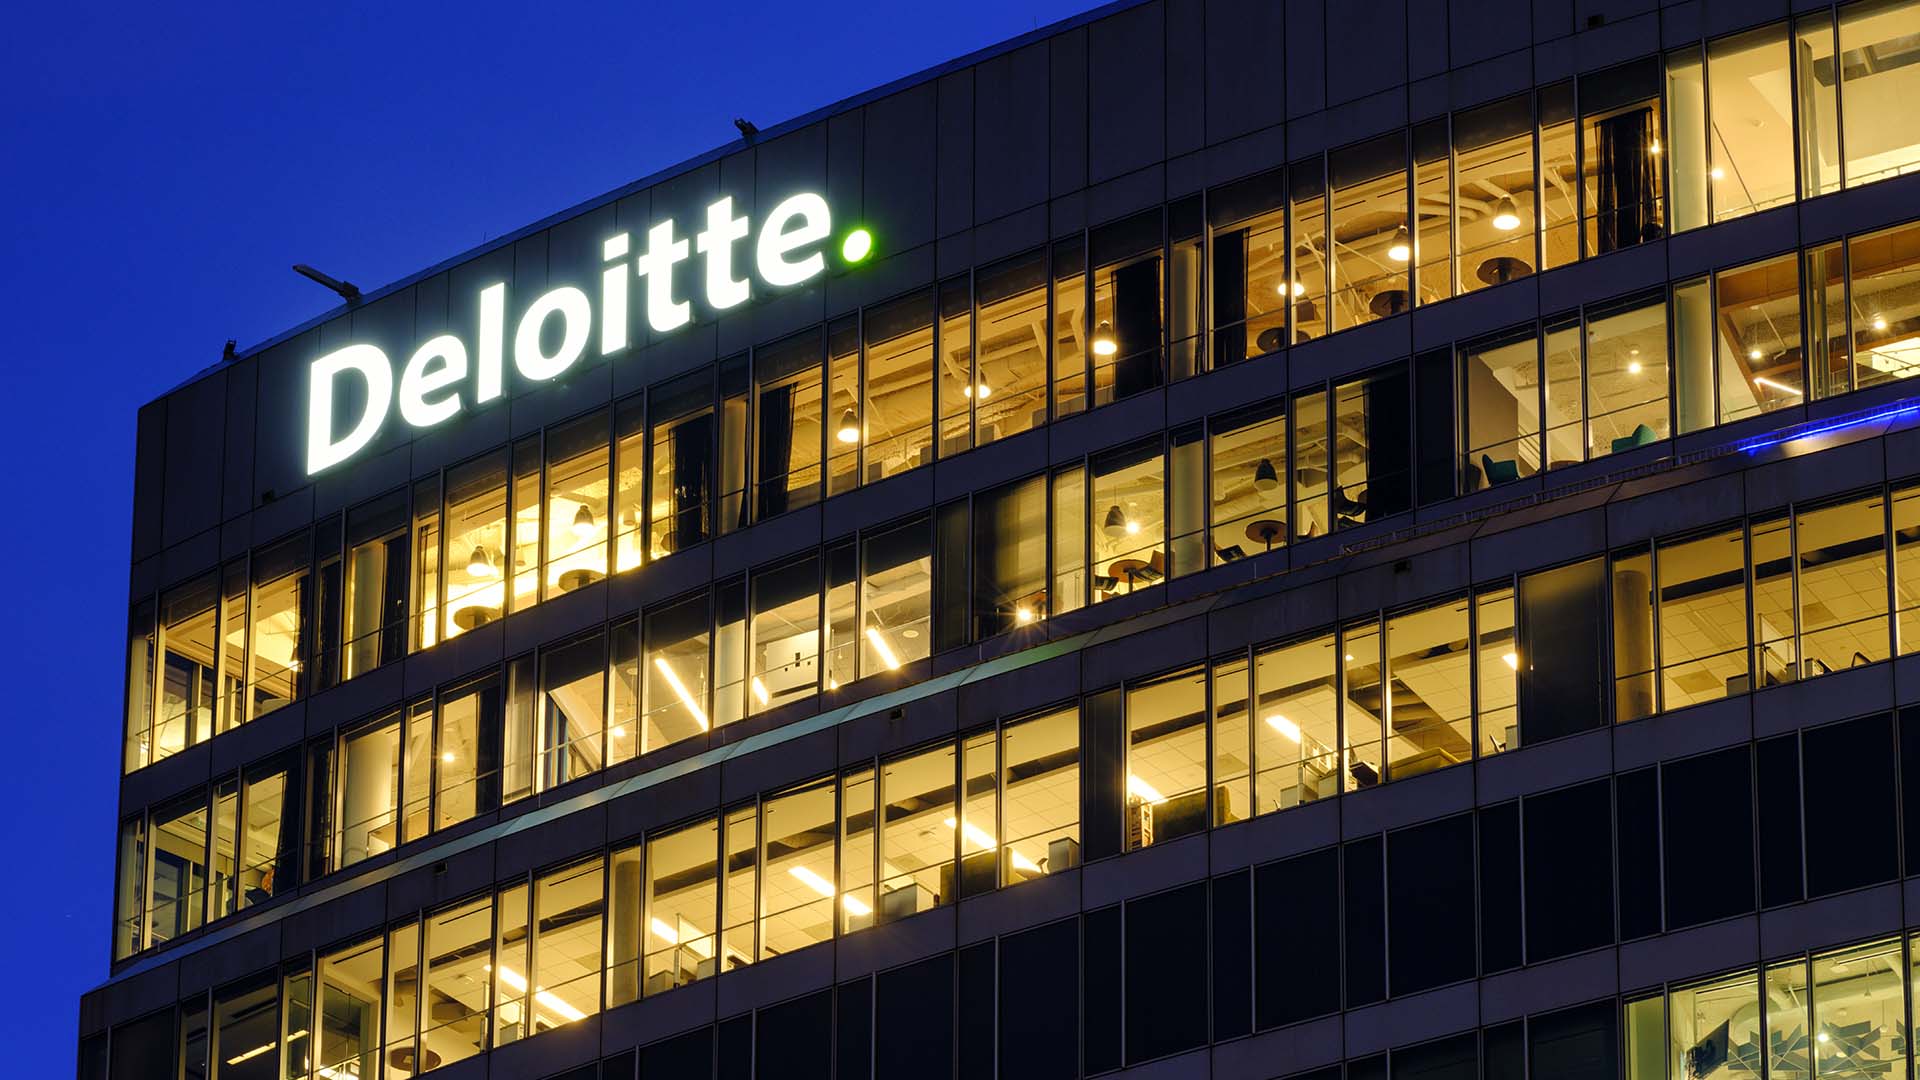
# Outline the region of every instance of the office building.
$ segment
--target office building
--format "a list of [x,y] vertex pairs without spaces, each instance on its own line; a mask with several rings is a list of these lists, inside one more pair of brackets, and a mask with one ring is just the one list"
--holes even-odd
[[1119,3],[749,136],[367,295],[202,372],[139,412],[111,972],[79,1005],[82,1080],[1145,1077],[1640,1080],[1909,1076],[1920,953],[1920,570],[1920,220],[1920,2],[1150,0]]

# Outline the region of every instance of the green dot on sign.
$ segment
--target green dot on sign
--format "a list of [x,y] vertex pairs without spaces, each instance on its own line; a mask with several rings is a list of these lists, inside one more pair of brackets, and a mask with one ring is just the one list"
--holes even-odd
[[871,254],[873,247],[873,239],[871,234],[866,228],[857,228],[847,234],[842,243],[842,256],[847,263],[857,263],[864,260]]

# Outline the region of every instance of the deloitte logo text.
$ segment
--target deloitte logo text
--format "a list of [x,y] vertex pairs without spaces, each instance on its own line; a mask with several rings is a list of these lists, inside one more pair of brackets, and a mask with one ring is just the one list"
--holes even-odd
[[[620,233],[604,240],[598,319],[600,355],[618,354],[629,345],[629,291],[633,278],[645,278],[645,318],[655,333],[671,332],[692,321],[692,304],[675,293],[675,268],[698,252],[704,263],[705,300],[713,310],[727,310],[752,298],[752,280],[743,274],[750,260],[754,276],[768,287],[787,288],[803,284],[825,270],[824,243],[832,233],[830,209],[822,195],[802,192],[778,203],[753,233],[748,217],[734,216],[731,196],[708,205],[705,228],[690,239],[677,238],[671,218],[648,228],[644,252],[630,259],[630,234]],[[477,336],[471,355],[467,343],[450,333],[420,343],[397,376],[385,351],[371,344],[351,344],[314,360],[310,370],[306,469],[310,476],[349,459],[376,439],[397,397],[398,414],[412,427],[422,429],[443,423],[466,409],[502,396],[507,338],[507,285],[497,282],[480,290]],[[523,378],[542,382],[562,375],[586,353],[596,320],[592,299],[582,289],[564,285],[536,298],[520,315],[512,334],[512,364]],[[366,396],[358,417],[343,425],[334,414],[339,381],[356,377],[363,382]],[[861,262],[872,253],[872,238],[865,229],[855,229],[842,239],[838,252],[847,263]],[[549,321],[557,322],[560,340],[551,352],[542,347]],[[752,237],[752,257],[736,259],[736,246]]]

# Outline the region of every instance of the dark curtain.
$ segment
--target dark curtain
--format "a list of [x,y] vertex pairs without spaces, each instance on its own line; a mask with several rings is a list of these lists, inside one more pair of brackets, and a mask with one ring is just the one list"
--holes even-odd
[[497,677],[492,683],[477,692],[476,713],[475,814],[483,814],[499,807],[501,790],[503,745],[503,702],[501,688]]
[[757,512],[761,520],[783,512],[789,507],[788,468],[791,461],[792,437],[792,385],[762,390],[760,397],[760,440],[757,467]]
[[1247,315],[1246,294],[1246,230],[1215,235],[1213,245],[1212,269],[1214,288],[1212,305],[1214,326],[1226,328],[1216,331],[1214,357],[1217,366],[1245,360],[1247,353],[1247,330],[1242,324]]
[[679,550],[705,541],[707,537],[705,508],[710,494],[710,465],[713,443],[711,414],[683,422],[672,431],[672,477],[671,520],[672,524],[670,550]]
[[1114,332],[1119,352],[1114,379],[1114,391],[1116,399],[1156,387],[1160,382],[1160,276],[1158,259],[1146,259],[1117,269],[1114,273]]
[[1519,585],[1518,622],[1519,649],[1518,700],[1522,745],[1605,726],[1604,689],[1608,643],[1605,636],[1607,587],[1602,560],[1596,559],[1523,577]]
[[1661,232],[1654,216],[1657,176],[1654,156],[1649,153],[1652,137],[1652,112],[1650,106],[1596,121],[1594,172],[1596,176],[1596,255],[1656,239]]

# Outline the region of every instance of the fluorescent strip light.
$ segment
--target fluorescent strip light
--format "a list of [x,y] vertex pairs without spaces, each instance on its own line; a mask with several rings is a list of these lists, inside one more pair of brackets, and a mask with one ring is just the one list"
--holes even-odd
[[1302,741],[1302,733],[1296,724],[1280,714],[1274,714],[1266,717],[1266,722],[1284,737],[1297,744]]
[[770,703],[770,695],[766,687],[758,676],[752,676],[751,681],[751,687],[759,703],[764,706]]
[[1757,385],[1765,387],[1797,397],[1803,397],[1803,391],[1765,377],[1755,376],[1752,381]]
[[[226,1060],[226,1065],[237,1065],[274,1050],[278,1045],[278,1041],[271,1041]],[[307,1033],[303,1030],[288,1036],[289,1040],[305,1035]]]
[[[788,871],[791,875],[824,897],[832,898],[834,894],[833,886],[819,874],[804,866],[794,866]],[[849,913],[856,916],[865,916],[871,913],[871,907],[854,896],[846,895],[841,897],[842,904]]]
[[866,636],[874,648],[881,662],[890,670],[897,670],[900,666],[899,660],[890,648],[878,628],[869,626],[866,630]]
[[[658,917],[652,917],[649,923],[653,932],[668,943],[674,945],[682,945],[679,936],[674,929]],[[683,946],[704,960],[712,955],[712,946],[706,935],[697,933],[697,927],[695,940]]]
[[[949,817],[944,820],[944,824],[950,829],[958,828],[964,838],[983,850],[993,850],[996,846],[995,838],[970,821],[960,828],[955,818]],[[1041,868],[1009,845],[1008,850],[1014,868],[1038,873],[1042,872]]]
[[656,656],[654,660],[656,667],[683,704],[703,730],[708,730],[710,726],[707,716],[663,656]]
[[[583,1020],[587,1015],[549,991],[541,989],[535,991],[533,996],[536,1003],[548,1011],[559,1015],[569,1022]],[[527,981],[511,968],[503,966],[498,970],[501,981],[505,983],[516,993],[524,993],[528,986]]]
[[1165,797],[1149,784],[1137,776],[1130,773],[1128,777],[1127,786],[1128,792],[1148,803],[1157,803],[1165,801]]

